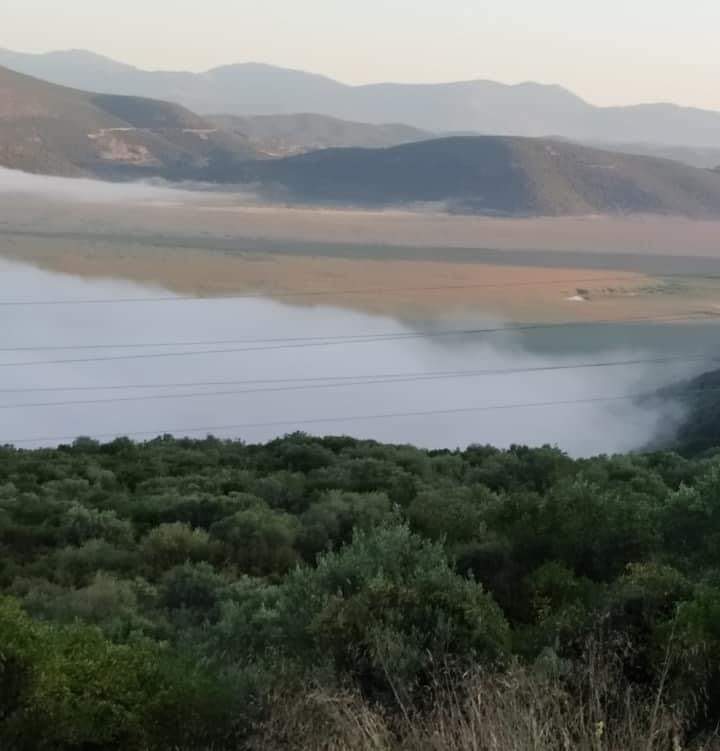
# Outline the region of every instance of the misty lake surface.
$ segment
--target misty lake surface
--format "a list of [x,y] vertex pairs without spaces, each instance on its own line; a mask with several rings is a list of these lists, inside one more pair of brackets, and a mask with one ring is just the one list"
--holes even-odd
[[68,442],[79,435],[110,439],[125,434],[142,441],[164,433],[201,437],[209,433],[256,442],[298,430],[316,434],[345,434],[391,442],[454,448],[474,443],[556,445],[577,456],[639,448],[679,417],[675,405],[651,406],[614,398],[646,393],[684,377],[718,367],[710,362],[659,362],[580,368],[570,366],[631,360],[717,354],[720,329],[714,324],[584,326],[450,335],[439,332],[499,327],[508,324],[489,317],[416,324],[330,307],[288,305],[265,299],[176,299],[166,290],[113,280],[86,280],[0,260],[0,442],[32,447]]

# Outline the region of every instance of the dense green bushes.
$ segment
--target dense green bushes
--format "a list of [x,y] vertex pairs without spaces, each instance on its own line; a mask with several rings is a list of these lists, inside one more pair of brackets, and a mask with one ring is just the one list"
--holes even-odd
[[106,639],[99,630],[78,624],[62,627],[32,622],[13,600],[2,600],[0,604],[0,723],[0,738],[3,748],[13,749],[136,748],[190,748],[238,740],[233,715],[238,697],[232,696],[226,683],[195,665],[182,662],[159,645],[150,642],[119,644]]
[[241,748],[277,692],[311,684],[332,691],[353,691],[388,711],[424,705],[438,672],[504,671],[517,659],[532,665],[573,665],[591,638],[623,650],[627,683],[649,692],[662,683],[668,695],[687,702],[687,721],[699,733],[717,721],[720,704],[720,456],[693,460],[667,453],[574,461],[552,448],[499,451],[487,447],[431,452],[340,438],[317,439],[297,434],[259,447],[230,442],[159,439],[140,446],[124,439],[103,446],[85,439],[56,450],[0,449],[0,747],[11,749]]

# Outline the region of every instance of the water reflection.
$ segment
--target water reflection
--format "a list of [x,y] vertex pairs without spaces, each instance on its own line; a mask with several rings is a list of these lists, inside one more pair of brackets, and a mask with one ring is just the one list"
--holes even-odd
[[[531,402],[572,401],[646,391],[703,368],[697,364],[637,364],[620,368],[542,371],[407,380],[369,384],[356,381],[368,377],[481,370],[555,367],[575,363],[644,358],[699,346],[708,331],[691,344],[687,327],[667,327],[666,335],[650,340],[642,329],[603,331],[596,343],[581,329],[558,332],[395,339],[383,341],[347,341],[347,337],[413,333],[415,329],[396,320],[328,307],[296,307],[259,299],[148,302],[140,298],[173,296],[166,291],[115,281],[87,281],[0,260],[0,301],[32,300],[38,304],[0,307],[0,443],[44,438],[27,446],[58,443],[52,438],[82,435],[116,435],[171,432],[196,435],[191,429],[258,442],[297,429],[319,434],[340,433],[432,447],[453,447],[476,443],[556,444],[576,455],[633,449],[651,437],[659,426],[673,417],[672,409],[655,410],[620,401],[472,412],[475,408]],[[361,417],[448,409],[469,411],[374,420]],[[120,300],[137,299],[134,303],[86,305],[42,304],[67,300]],[[475,317],[461,327],[491,328],[501,322]],[[336,336],[340,341],[301,341]],[[326,388],[327,377],[343,379]],[[147,346],[103,348],[106,344]],[[197,342],[217,342],[201,348]]]

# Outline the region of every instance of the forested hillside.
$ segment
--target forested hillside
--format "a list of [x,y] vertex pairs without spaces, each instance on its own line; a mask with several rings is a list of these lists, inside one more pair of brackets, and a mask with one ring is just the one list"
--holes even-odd
[[688,381],[673,386],[661,392],[664,398],[671,398],[683,407],[685,416],[672,439],[662,442],[662,448],[674,448],[689,456],[708,451],[720,445],[720,369],[707,372]]
[[720,216],[720,177],[713,172],[662,159],[601,151],[562,141],[489,136],[479,137],[468,136],[428,140],[382,149],[330,149],[282,159],[229,164],[227,176],[217,170],[216,179],[254,183],[272,196],[307,204],[318,203],[379,207],[429,203],[441,204],[451,211],[496,215],[551,216],[601,214],[673,214],[699,218]]
[[161,438],[139,446],[124,438],[102,446],[87,439],[53,450],[0,449],[0,743],[2,749],[257,749],[298,748],[659,749],[693,747],[715,731],[720,687],[720,454],[689,460],[671,452],[574,461],[553,448],[500,451],[486,447],[434,452],[344,438],[315,439],[298,433],[260,447],[211,439],[196,441]]

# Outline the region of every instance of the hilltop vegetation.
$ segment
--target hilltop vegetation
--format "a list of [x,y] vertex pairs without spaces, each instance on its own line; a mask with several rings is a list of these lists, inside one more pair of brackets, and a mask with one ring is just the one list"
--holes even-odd
[[637,213],[679,214],[697,217],[720,216],[720,180],[717,174],[662,159],[613,153],[552,140],[487,136],[438,139],[407,144],[385,149],[333,149],[285,159],[244,165],[239,172],[245,180],[260,183],[277,195],[303,202],[328,202],[378,206],[414,203],[445,203],[451,210],[504,215],[559,215]]
[[573,461],[555,449],[472,447],[465,451],[428,451],[343,438],[314,439],[299,433],[259,447],[224,441],[159,439],[139,446],[124,438],[102,446],[87,439],[53,450],[0,449],[0,743],[3,749],[216,749],[270,748],[461,749],[471,736],[479,749],[668,749],[713,734],[720,704],[720,557],[720,458],[715,454],[694,460],[667,453]]
[[707,372],[686,382],[675,385],[664,390],[662,395],[673,399],[685,411],[685,416],[674,437],[663,439],[663,447],[675,448],[688,455],[698,454],[709,451],[720,444],[720,370]]

